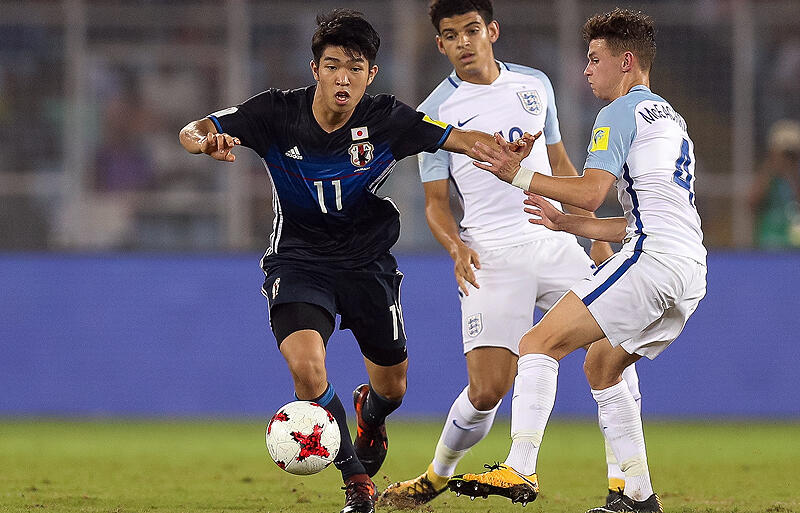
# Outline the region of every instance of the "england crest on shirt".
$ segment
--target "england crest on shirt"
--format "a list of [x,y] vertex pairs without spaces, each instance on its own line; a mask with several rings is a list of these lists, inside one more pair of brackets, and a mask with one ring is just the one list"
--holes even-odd
[[531,114],[536,115],[541,114],[542,110],[542,104],[537,91],[533,90],[528,90],[517,92],[517,96],[518,96],[524,109]]

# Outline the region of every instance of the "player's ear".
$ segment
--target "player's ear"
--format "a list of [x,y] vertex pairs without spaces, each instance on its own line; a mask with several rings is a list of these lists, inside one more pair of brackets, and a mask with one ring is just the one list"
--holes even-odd
[[442,39],[440,35],[436,35],[435,38],[439,52],[444,55],[446,55]]
[[489,38],[492,43],[496,42],[499,37],[500,30],[499,26],[499,22],[496,20],[494,20],[487,25],[487,30]]
[[621,68],[623,72],[630,72],[633,68],[635,57],[631,51],[624,52]]
[[368,86],[372,83],[378,71],[378,67],[377,65],[373,65],[369,70],[369,74],[368,78],[367,85]]
[[319,80],[318,66],[316,62],[312,59],[310,62],[310,66],[314,80],[318,82]]

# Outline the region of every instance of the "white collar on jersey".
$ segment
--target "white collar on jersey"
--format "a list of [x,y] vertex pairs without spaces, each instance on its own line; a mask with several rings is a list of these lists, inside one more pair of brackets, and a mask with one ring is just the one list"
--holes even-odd
[[[454,69],[448,77],[449,80],[456,88],[460,86],[464,81],[458,77]],[[505,71],[509,69],[506,63],[498,60],[495,60],[499,68],[500,74],[495,81],[496,82],[503,76]]]

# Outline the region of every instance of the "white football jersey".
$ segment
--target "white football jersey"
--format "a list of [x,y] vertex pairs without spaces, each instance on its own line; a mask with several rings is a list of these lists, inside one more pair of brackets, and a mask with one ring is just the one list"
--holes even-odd
[[[547,153],[546,144],[555,144],[561,140],[552,85],[546,75],[538,70],[523,66],[498,62],[501,74],[492,84],[482,85],[461,81],[454,72],[439,84],[418,109],[431,117],[461,128],[480,131],[491,134],[499,131],[507,141],[517,139],[525,132],[533,134],[541,130],[543,134],[535,144],[531,153],[521,164],[544,174],[552,174]],[[574,236],[561,232],[555,232],[528,222],[528,215],[523,210],[524,193],[519,189],[474,166],[468,156],[440,150],[433,154],[418,154],[420,175],[423,182],[445,179],[451,179],[462,203],[464,215],[460,223],[462,240],[471,247],[492,248],[507,247],[545,238],[562,237],[574,240]]]
[[596,119],[584,169],[595,168],[610,172],[617,177],[616,184],[619,199],[628,223],[624,247],[633,251],[644,250],[689,257],[701,263],[706,262],[706,250],[703,245],[700,219],[696,209],[694,192],[695,170],[694,146],[688,135],[686,122],[667,101],[652,92],[645,86],[639,85],[601,110]]

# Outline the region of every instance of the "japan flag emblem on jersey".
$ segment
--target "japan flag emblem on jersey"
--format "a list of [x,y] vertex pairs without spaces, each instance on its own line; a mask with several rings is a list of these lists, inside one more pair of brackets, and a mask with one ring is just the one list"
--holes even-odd
[[348,150],[351,158],[351,163],[357,167],[363,167],[372,160],[374,148],[372,144],[367,141],[355,143],[350,146]]
[[536,115],[541,114],[542,110],[542,104],[537,92],[534,90],[520,91],[517,94],[521,102],[524,109],[531,114]]

